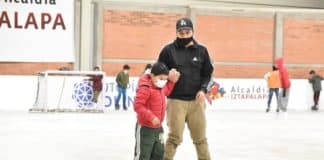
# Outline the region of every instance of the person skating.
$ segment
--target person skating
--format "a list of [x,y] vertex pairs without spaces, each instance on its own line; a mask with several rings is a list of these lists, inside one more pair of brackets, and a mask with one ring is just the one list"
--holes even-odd
[[309,83],[313,84],[312,85],[313,90],[314,94],[313,96],[314,104],[311,108],[312,110],[317,111],[318,109],[318,104],[320,96],[320,93],[322,89],[321,81],[323,80],[323,77],[317,74],[316,73],[314,70],[311,70],[309,73]]
[[129,74],[130,66],[126,64],[125,64],[122,71],[120,71],[116,77],[117,87],[118,94],[115,103],[115,109],[118,110],[119,110],[120,106],[119,103],[120,97],[122,97],[123,107],[124,110],[127,110],[126,97],[126,93],[129,82]]
[[[271,108],[271,103],[273,94],[274,92],[278,103],[279,93],[279,88],[281,88],[281,84],[280,75],[278,70],[277,67],[273,66],[272,69],[272,71],[267,73],[265,76],[265,78],[267,81],[268,86],[269,90],[269,94],[267,103],[267,107],[266,112],[269,112]],[[277,102],[277,107],[276,112],[279,112],[279,106]]]
[[291,83],[289,77],[288,71],[287,70],[284,66],[284,63],[283,58],[278,58],[275,60],[277,67],[278,65],[279,75],[280,73],[281,86],[282,88],[279,93],[278,103],[279,107],[282,111],[287,111],[288,102],[290,93],[290,89]]
[[[92,81],[93,93],[93,101],[94,103],[98,103],[98,98],[102,90],[103,86],[102,82],[103,76],[100,74],[96,75],[90,76],[92,77],[88,80]],[[100,70],[99,66],[95,66],[97,67],[94,67],[94,71],[100,71]]]
[[207,86],[210,80],[213,69],[207,49],[207,48],[198,43],[193,37],[194,34],[192,21],[188,18],[182,18],[176,21],[176,40],[171,43],[166,45],[161,51],[158,61],[166,64],[170,69],[174,68],[181,73],[180,79],[175,85],[174,89],[168,97],[167,104],[167,123],[169,128],[169,132],[165,147],[164,160],[172,160],[176,152],[177,146],[179,146],[182,141],[184,128],[186,123],[191,134],[190,134],[196,149],[198,155],[198,159],[210,160],[211,159],[208,147],[207,138],[206,136],[205,95],[207,91]]
[[136,95],[134,101],[134,109],[137,114],[136,132],[135,133],[136,140],[134,160],[162,160],[164,152],[164,144],[162,123],[164,119],[165,111],[165,96],[169,95],[179,77],[179,73],[174,70],[171,70],[169,75],[169,69],[162,63],[156,63],[152,66],[150,74],[143,74],[140,78],[138,83],[138,87],[136,91]]

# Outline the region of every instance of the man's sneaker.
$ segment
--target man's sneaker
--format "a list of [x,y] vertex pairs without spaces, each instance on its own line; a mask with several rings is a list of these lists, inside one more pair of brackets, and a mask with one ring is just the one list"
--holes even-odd
[[269,106],[266,110],[266,112],[267,114],[270,110]]
[[279,108],[278,109],[277,107],[276,112],[279,113]]
[[123,106],[123,108],[126,112],[127,109],[127,106]]

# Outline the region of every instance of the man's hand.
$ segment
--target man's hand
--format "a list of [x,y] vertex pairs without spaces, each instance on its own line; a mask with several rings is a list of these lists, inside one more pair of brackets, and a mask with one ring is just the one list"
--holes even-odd
[[154,117],[151,122],[152,122],[153,125],[156,126],[160,124],[161,123],[159,119],[156,117]]
[[202,91],[198,91],[197,95],[196,96],[196,101],[200,103],[204,101],[205,99],[205,93]]
[[169,72],[168,79],[169,80],[174,83],[176,83],[178,80],[180,76],[180,74],[176,69],[172,68]]

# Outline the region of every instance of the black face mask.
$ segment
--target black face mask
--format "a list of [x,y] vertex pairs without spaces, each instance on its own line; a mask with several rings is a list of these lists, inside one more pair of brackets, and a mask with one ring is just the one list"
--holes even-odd
[[193,37],[185,38],[178,38],[178,36],[176,40],[177,44],[179,44],[179,45],[184,47],[193,40]]

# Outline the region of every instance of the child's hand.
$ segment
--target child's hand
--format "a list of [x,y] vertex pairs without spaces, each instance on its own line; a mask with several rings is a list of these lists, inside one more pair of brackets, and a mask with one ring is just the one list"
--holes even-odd
[[152,120],[152,124],[155,126],[159,125],[161,123],[159,119],[156,117],[155,116]]
[[176,69],[172,68],[169,72],[169,78],[168,78],[171,82],[176,83],[178,80],[180,76],[180,74]]

